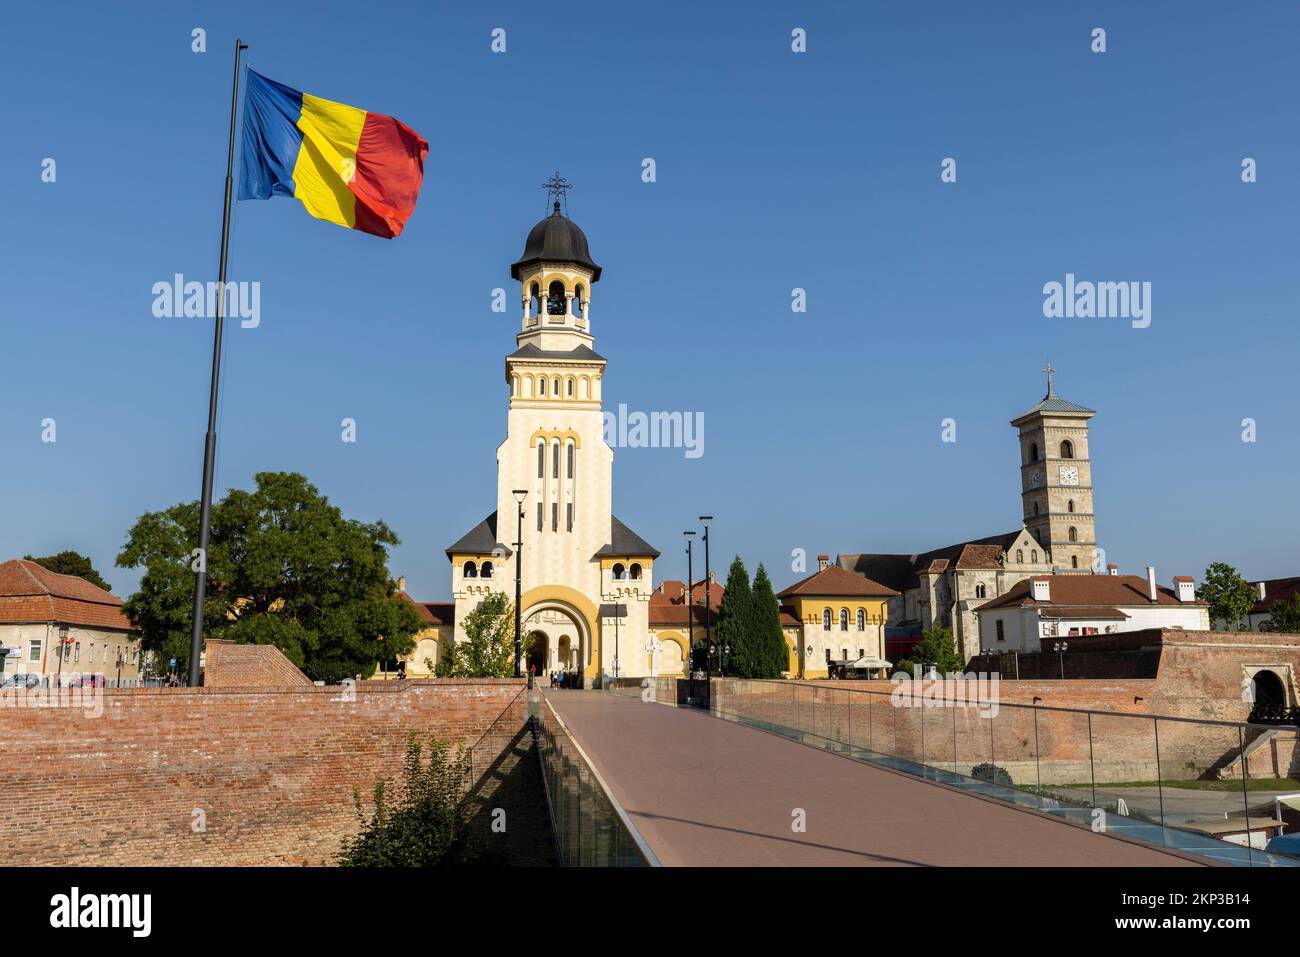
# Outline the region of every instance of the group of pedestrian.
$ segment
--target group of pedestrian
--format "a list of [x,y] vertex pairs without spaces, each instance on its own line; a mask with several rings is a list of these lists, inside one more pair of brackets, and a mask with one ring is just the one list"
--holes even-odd
[[582,677],[580,672],[576,671],[552,671],[549,676],[551,688],[582,688]]

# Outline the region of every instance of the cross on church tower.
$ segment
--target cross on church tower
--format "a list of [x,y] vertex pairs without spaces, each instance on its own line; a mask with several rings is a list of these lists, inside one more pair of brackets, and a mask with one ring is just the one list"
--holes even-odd
[[551,178],[541,185],[548,191],[548,201],[554,201],[553,210],[559,213],[562,201],[564,204],[564,210],[567,216],[567,191],[573,188],[572,184],[563,177],[557,169]]
[[1056,370],[1050,365],[1050,360],[1048,360],[1045,366],[1041,371],[1047,375],[1047,382],[1048,384],[1047,395],[1050,396],[1054,395],[1053,381],[1052,376]]

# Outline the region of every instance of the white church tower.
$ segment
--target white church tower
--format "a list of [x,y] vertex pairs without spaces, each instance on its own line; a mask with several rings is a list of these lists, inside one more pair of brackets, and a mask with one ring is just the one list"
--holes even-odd
[[497,450],[496,510],[450,548],[457,641],[464,638],[462,619],[491,591],[504,591],[513,598],[516,561],[521,574],[524,663],[542,677],[554,669],[581,673],[588,688],[607,676],[636,677],[650,674],[648,604],[653,588],[653,560],[660,554],[611,514],[613,453],[603,438],[602,383],[607,361],[594,350],[591,316],[591,291],[603,271],[591,258],[585,233],[560,210],[567,185],[557,174],[547,185],[554,199],[552,212],[529,231],[522,256],[509,269],[520,286],[522,314],[515,350],[505,358],[505,378],[509,388],[506,437]]

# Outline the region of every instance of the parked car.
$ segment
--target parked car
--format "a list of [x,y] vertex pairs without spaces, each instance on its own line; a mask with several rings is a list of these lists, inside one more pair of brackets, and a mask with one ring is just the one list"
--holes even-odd
[[1267,853],[1278,853],[1293,856],[1300,856],[1300,833],[1280,835],[1271,839],[1264,848]]
[[41,676],[37,674],[15,674],[7,676],[0,687],[9,688],[24,688],[29,689],[41,685]]

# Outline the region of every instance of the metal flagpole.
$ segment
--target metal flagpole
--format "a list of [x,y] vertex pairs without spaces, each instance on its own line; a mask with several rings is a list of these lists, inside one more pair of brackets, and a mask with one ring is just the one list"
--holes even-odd
[[208,548],[209,544],[213,478],[215,462],[219,381],[226,285],[236,116],[242,50],[249,48],[236,39],[231,102],[228,153],[220,250],[218,294],[216,298],[216,313],[207,428],[205,439],[198,550],[189,669],[189,685],[194,688],[200,684],[200,663],[203,639]]

